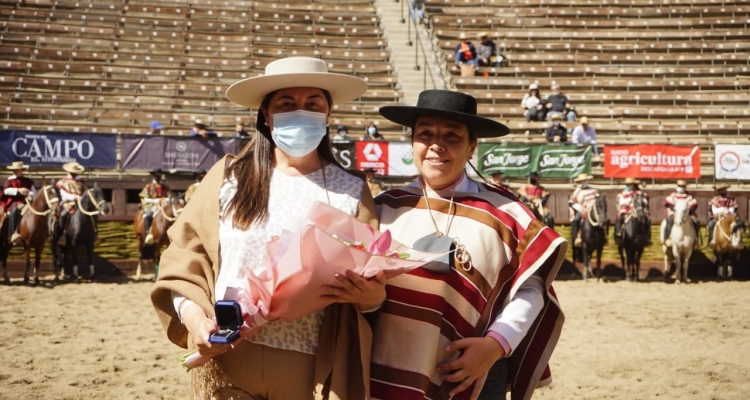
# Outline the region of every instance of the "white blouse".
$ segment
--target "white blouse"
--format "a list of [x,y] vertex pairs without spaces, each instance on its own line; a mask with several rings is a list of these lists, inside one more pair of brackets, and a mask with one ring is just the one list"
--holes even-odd
[[[221,266],[215,287],[216,299],[232,300],[241,285],[244,267],[251,268],[257,275],[264,269],[261,265],[262,257],[266,245],[272,237],[280,235],[284,228],[295,226],[302,217],[310,203],[315,200],[327,203],[334,207],[351,215],[356,215],[359,207],[364,181],[332,164],[322,169],[306,175],[291,176],[277,170],[273,171],[270,188],[268,221],[261,224],[254,224],[247,230],[238,229],[232,225],[232,213],[227,212],[227,206],[237,191],[237,182],[234,176],[224,180],[220,190],[220,220],[219,233]],[[317,312],[293,321],[276,321],[270,322],[261,328],[260,332],[247,339],[252,342],[282,349],[297,351],[309,354],[316,354],[318,338],[323,318],[323,310]],[[180,299],[176,297],[175,304],[180,315]]]

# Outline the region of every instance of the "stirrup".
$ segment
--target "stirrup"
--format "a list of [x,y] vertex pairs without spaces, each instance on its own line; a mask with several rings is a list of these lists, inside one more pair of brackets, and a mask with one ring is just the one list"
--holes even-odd
[[144,243],[149,245],[154,243],[154,238],[152,234],[150,233],[148,234],[147,234],[144,240]]
[[580,236],[577,236],[574,240],[574,247],[582,247],[582,240]]
[[14,232],[11,237],[9,241],[13,244],[19,244],[17,243],[21,238],[21,237],[20,233],[16,232]]
[[671,247],[672,245],[673,244],[671,239],[669,238],[667,238],[664,243],[665,246],[667,247]]

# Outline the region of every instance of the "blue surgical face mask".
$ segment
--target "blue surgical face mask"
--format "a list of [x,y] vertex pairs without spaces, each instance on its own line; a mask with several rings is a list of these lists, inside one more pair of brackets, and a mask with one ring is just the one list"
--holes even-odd
[[562,123],[559,121],[554,121],[553,124],[554,126],[558,126]]
[[375,134],[377,131],[378,130],[374,127],[369,127],[368,129],[368,133],[371,134]]
[[276,145],[285,153],[295,157],[301,157],[310,153],[316,149],[327,132],[326,125],[326,114],[323,113],[301,110],[290,112],[273,114],[273,128],[272,137]]
[[628,184],[626,185],[625,186],[625,190],[629,191],[632,190],[632,186]]
[[584,189],[589,187],[589,186],[588,182],[585,181],[581,183],[581,188],[585,188]]

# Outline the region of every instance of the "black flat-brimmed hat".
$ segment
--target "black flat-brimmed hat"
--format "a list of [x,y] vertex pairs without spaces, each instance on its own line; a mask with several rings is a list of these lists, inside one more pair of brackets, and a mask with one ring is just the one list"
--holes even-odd
[[503,124],[488,118],[477,116],[477,103],[475,98],[467,94],[459,92],[446,90],[425,90],[420,93],[416,106],[382,106],[379,111],[382,116],[396,123],[413,129],[419,117],[434,117],[452,120],[465,124],[476,138],[487,138],[504,136],[510,133],[510,129]]
[[151,175],[158,174],[163,175],[164,173],[162,169],[158,168],[148,171]]

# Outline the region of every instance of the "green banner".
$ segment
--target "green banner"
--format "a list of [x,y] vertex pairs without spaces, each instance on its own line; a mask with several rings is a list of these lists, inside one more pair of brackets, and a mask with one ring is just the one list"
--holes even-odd
[[591,164],[592,150],[589,146],[567,145],[533,145],[498,143],[480,143],[478,149],[478,160],[480,172],[484,175],[490,175],[495,172],[502,172],[504,176],[512,178],[526,177],[533,171],[537,171],[542,177],[571,179],[584,172],[591,174]]

